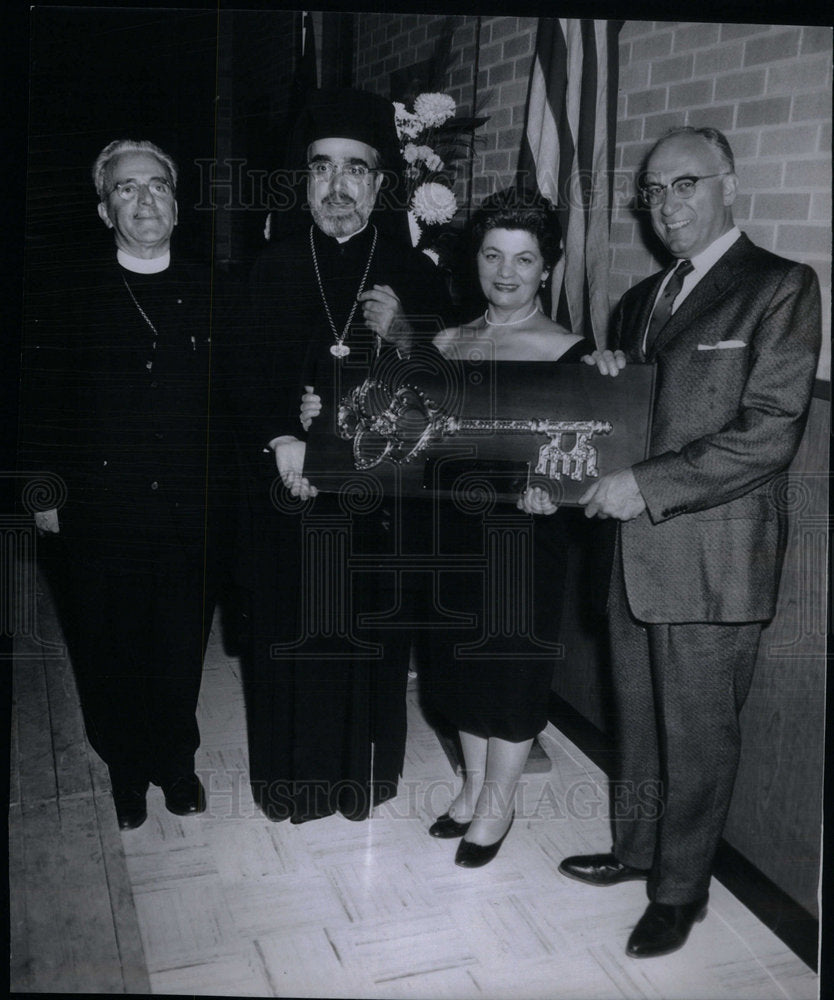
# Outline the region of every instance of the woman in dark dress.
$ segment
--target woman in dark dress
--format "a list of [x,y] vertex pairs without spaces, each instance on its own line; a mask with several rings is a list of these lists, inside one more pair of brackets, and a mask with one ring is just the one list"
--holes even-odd
[[[544,728],[558,634],[564,577],[565,517],[531,517],[556,510],[545,491],[532,486],[518,499],[518,530],[528,538],[529,568],[525,579],[509,581],[498,566],[494,550],[484,547],[487,523],[482,514],[468,513],[451,503],[440,523],[440,551],[459,555],[489,552],[488,567],[438,575],[437,597],[445,614],[466,615],[475,623],[471,633],[441,627],[431,631],[431,661],[420,675],[425,701],[458,730],[465,763],[465,782],[447,812],[430,827],[431,836],[448,838],[464,836],[454,860],[463,867],[477,867],[492,860],[511,826],[516,788],[535,735]],[[479,282],[488,304],[485,313],[470,324],[441,332],[433,343],[446,358],[462,360],[533,361],[545,363],[579,362],[587,350],[583,340],[548,318],[541,310],[538,298],[559,256],[560,231],[553,209],[541,197],[509,190],[486,200],[473,222],[473,237]],[[478,642],[489,614],[489,595],[504,586],[499,599],[517,604],[530,626],[524,636],[491,634],[487,645]],[[514,511],[509,505],[502,513],[512,518]]]

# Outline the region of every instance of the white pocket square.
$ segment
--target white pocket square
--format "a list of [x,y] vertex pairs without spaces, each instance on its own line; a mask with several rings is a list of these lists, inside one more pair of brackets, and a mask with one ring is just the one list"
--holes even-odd
[[697,344],[697,350],[701,351],[727,349],[742,348],[747,346],[745,342],[735,339],[721,341],[715,344]]

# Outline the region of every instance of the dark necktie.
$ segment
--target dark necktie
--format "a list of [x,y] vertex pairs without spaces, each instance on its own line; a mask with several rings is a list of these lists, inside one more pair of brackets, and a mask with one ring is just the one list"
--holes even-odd
[[646,340],[646,353],[648,353],[653,345],[658,334],[668,321],[672,314],[673,303],[681,290],[684,278],[695,269],[689,259],[681,259],[672,273],[662,293],[656,301],[648,329]]

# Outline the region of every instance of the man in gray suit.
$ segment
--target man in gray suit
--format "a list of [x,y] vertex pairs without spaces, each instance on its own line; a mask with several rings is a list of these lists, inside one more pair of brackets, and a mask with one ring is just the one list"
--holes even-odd
[[762,628],[774,615],[786,535],[785,514],[773,500],[772,479],[792,461],[803,433],[820,347],[820,295],[813,270],[758,248],[733,224],[732,208],[738,186],[732,151],[725,137],[715,129],[673,129],[649,151],[639,189],[656,233],[674,259],[674,266],[641,282],[623,296],[613,319],[613,350],[594,354],[599,369],[614,375],[626,362],[658,365],[649,459],[600,478],[582,497],[586,515],[621,521],[609,605],[614,693],[619,725],[620,791],[627,790],[631,800],[615,819],[613,852],[567,858],[559,868],[565,875],[600,887],[647,878],[650,903],[630,936],[626,950],[633,958],[667,954],[683,945],[694,922],[705,915],[711,868],[729,806],[740,750],[739,713],[750,686]]

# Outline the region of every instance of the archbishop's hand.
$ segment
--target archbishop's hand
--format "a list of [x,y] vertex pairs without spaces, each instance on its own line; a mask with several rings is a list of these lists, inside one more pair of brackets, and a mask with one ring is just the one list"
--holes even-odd
[[372,288],[360,294],[357,299],[362,305],[364,322],[375,333],[402,351],[407,352],[411,349],[413,332],[410,325],[404,318],[401,302],[391,286],[375,284]]
[[39,535],[57,534],[60,533],[60,528],[57,508],[44,511],[39,511],[34,513],[34,521]]
[[300,409],[300,419],[302,426],[305,431],[309,430],[313,419],[319,415],[321,411],[321,398],[315,393],[312,386],[304,386],[305,392],[302,396],[302,401]]
[[302,473],[306,448],[306,444],[292,436],[286,435],[274,439],[268,443],[274,452],[278,471],[284,485],[291,494],[305,500],[318,494],[317,488],[311,485]]

